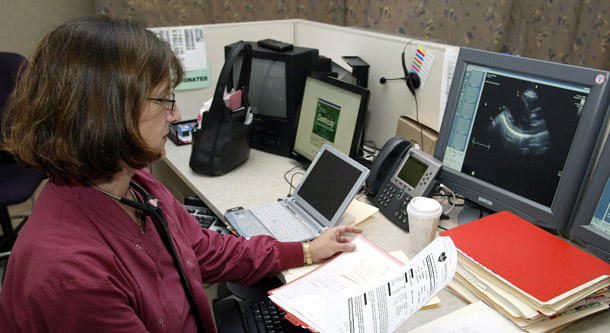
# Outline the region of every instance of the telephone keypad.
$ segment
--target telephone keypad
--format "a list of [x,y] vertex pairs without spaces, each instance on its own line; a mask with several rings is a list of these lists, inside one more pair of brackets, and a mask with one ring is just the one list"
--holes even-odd
[[[376,191],[370,195],[371,200],[388,219],[407,231],[409,230],[408,221],[407,207],[412,197],[421,196],[427,196],[433,191],[436,184],[435,180],[436,176],[442,167],[442,163],[431,156],[419,150],[411,149],[402,146],[401,151],[388,150],[394,148],[382,148],[382,152],[394,152],[395,155],[381,154],[374,160],[373,170],[379,172],[381,167],[388,167],[384,174],[376,174],[375,178],[385,178],[382,182],[380,188],[371,189]],[[380,158],[380,163],[377,162],[377,158]]]
[[387,207],[390,201],[393,197],[397,189],[395,188],[390,184],[388,184],[379,197],[377,201],[380,206]]
[[404,229],[408,230],[408,220],[407,207],[412,197],[407,194],[404,189],[400,189],[391,183],[388,183],[379,195],[377,201],[377,206],[383,211],[394,212],[391,219]]
[[411,199],[410,195],[406,195],[405,199],[402,201],[400,205],[395,214],[395,215],[399,221],[408,227],[408,220],[407,207]]

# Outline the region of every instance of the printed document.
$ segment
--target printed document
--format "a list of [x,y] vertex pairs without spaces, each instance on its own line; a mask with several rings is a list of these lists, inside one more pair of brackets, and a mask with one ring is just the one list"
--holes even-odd
[[395,330],[446,286],[454,276],[457,264],[457,251],[449,237],[440,237],[434,241],[407,264],[403,265],[360,235],[353,240],[357,247],[356,251],[343,253],[313,271],[294,281],[270,292],[270,299],[288,312],[287,318],[295,323],[320,332],[390,332]]
[[149,30],[153,31],[162,39],[171,45],[173,51],[182,61],[186,72],[189,71],[206,69],[207,66],[206,51],[203,26],[175,26],[173,27],[165,27],[149,28]]

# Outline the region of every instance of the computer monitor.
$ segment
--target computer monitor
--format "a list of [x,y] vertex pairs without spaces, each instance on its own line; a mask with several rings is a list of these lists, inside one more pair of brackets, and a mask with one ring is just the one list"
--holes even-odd
[[[255,42],[248,42],[252,47],[252,62],[248,98],[254,116],[252,124],[251,137],[251,147],[257,149],[284,156],[290,156],[296,128],[296,117],[301,100],[305,83],[305,77],[311,71],[319,71],[326,70],[323,66],[317,49],[294,46],[292,50],[281,52],[261,47]],[[239,57],[234,65],[233,82],[237,82],[243,58]],[[225,56],[228,56],[231,49],[235,44],[225,46]],[[328,70],[330,70],[330,62],[328,62]]]
[[594,152],[610,99],[609,72],[461,47],[457,62],[434,156],[444,164],[438,181],[476,205],[475,211],[465,207],[459,217],[460,222],[476,219],[487,213],[507,210],[539,226],[551,229],[567,229],[581,186],[587,175],[590,158]]
[[607,142],[600,156],[592,176],[589,181],[571,226],[570,233],[572,240],[584,246],[587,250],[606,262],[610,263],[610,142]]
[[328,144],[354,159],[358,157],[364,125],[364,117],[368,106],[369,96],[369,90],[331,77],[327,75],[318,73],[311,73],[306,79],[302,102],[298,117],[298,123],[292,153],[292,157],[299,161],[307,164],[314,159],[323,144]]

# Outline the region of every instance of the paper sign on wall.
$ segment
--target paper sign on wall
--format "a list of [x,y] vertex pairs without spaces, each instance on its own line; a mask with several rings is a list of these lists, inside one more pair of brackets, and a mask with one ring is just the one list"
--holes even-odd
[[182,83],[177,86],[175,90],[188,90],[193,89],[206,88],[211,86],[210,73],[211,75],[210,65],[209,60],[205,69],[196,70],[190,71],[186,71]]
[[413,60],[411,67],[411,71],[416,73],[419,75],[421,83],[419,89],[424,89],[426,82],[428,76],[435,58],[434,54],[432,52],[428,52],[422,45],[418,45],[414,55]]
[[162,39],[169,43],[173,51],[182,61],[185,71],[185,78],[182,83],[175,89],[179,90],[205,88],[210,86],[210,75],[209,64],[206,57],[205,39],[203,26],[178,26],[172,27],[149,28],[154,32]]

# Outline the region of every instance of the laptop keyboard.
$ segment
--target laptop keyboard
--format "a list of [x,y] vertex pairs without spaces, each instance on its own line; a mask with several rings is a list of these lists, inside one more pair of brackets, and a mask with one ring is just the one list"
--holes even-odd
[[307,332],[309,331],[299,326],[294,325],[283,317],[287,314],[282,309],[278,307],[270,300],[266,299],[250,303],[250,308],[253,319],[256,324],[258,332]]
[[250,210],[265,226],[274,236],[277,239],[284,242],[291,241],[299,241],[305,239],[314,239],[317,235],[316,230],[311,226],[304,223],[291,214],[285,206],[278,202],[275,202],[270,204],[251,208]]

